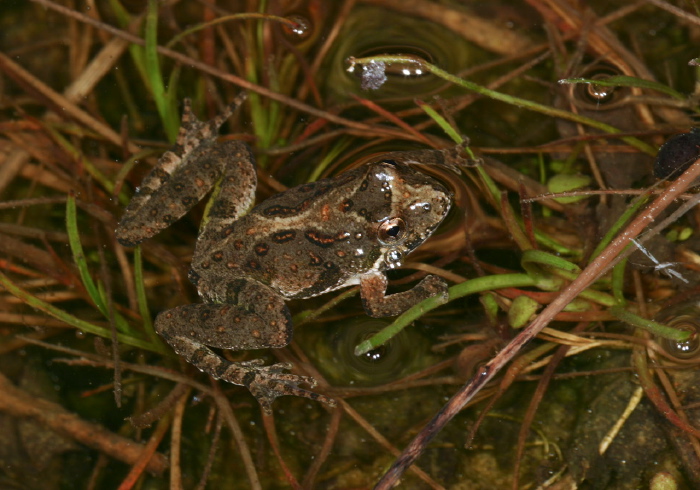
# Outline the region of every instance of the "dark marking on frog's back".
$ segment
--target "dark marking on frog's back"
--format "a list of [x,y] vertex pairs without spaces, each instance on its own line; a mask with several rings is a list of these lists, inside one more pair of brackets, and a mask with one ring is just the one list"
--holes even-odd
[[284,230],[282,231],[276,232],[271,235],[272,241],[278,244],[283,244],[290,241],[294,240],[296,237],[296,231],[292,230]]
[[265,256],[268,253],[269,249],[269,245],[263,242],[260,242],[254,246],[254,250],[257,255],[263,257],[261,256]]
[[331,247],[336,241],[336,236],[324,234],[318,231],[314,230],[307,230],[304,235],[307,240],[311,243],[320,247],[325,248]]
[[319,184],[317,183],[315,192],[314,193],[314,198],[317,198],[323,196],[335,187],[334,185],[326,184]]
[[305,211],[321,197],[332,190],[334,186],[327,183],[320,183],[316,183],[303,185],[300,187],[281,194],[275,201],[288,203],[290,201],[295,202],[294,197],[300,197],[299,194],[309,194],[313,189],[314,193],[294,205],[284,204],[273,204],[263,209],[262,214],[268,217],[286,218],[299,215]]
[[299,206],[292,207],[288,206],[273,205],[268,207],[263,210],[263,215],[270,217],[278,217],[282,218],[291,217],[301,213],[304,209],[303,205],[303,201]]
[[342,272],[339,266],[333,262],[328,261],[324,263],[320,273],[316,280],[310,287],[302,290],[290,298],[305,298],[310,296],[314,296],[337,285],[342,276]]

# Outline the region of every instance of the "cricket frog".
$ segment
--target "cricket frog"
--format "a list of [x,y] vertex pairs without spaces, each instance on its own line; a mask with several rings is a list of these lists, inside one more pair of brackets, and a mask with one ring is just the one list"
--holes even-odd
[[238,141],[217,142],[218,129],[240,103],[241,97],[211,122],[198,121],[186,99],[177,145],[165,153],[137,190],[116,231],[120,244],[134,246],[178,220],[213,188],[212,202],[197,241],[189,276],[204,302],[176,307],[157,315],[154,328],[177,352],[201,370],[218,379],[247,387],[269,414],[273,400],[279,395],[297,395],[334,405],[333,399],[299,388],[300,382],[315,386],[314,378],[287,373],[290,364],[262,365],[262,361],[228,362],[209,348],[240,350],[285,347],[292,339],[292,321],[285,300],[307,298],[352,285],[359,285],[363,306],[371,317],[395,316],[428,297],[439,296],[447,300],[447,284],[436,276],[427,276],[409,291],[387,295],[385,271],[399,266],[405,256],[425,241],[443,220],[451,206],[452,194],[438,181],[416,170],[414,164],[426,163],[444,165],[445,154],[434,150],[390,153],[373,162],[333,177],[289,189],[253,207],[257,178],[253,154],[245,143]]

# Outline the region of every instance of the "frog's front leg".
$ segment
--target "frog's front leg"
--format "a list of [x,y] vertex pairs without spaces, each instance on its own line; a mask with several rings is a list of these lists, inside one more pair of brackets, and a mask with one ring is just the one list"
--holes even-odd
[[292,365],[283,363],[262,367],[262,360],[243,362],[230,362],[215,353],[207,346],[238,351],[265,348],[282,348],[290,343],[292,335],[292,326],[289,311],[282,298],[264,286],[250,282],[245,284],[232,296],[235,303],[219,304],[206,303],[185,305],[163,312],[156,318],[155,329],[173,348],[179,354],[196,367],[217,379],[247,387],[258,400],[267,414],[271,414],[271,404],[277,396],[294,395],[320,401],[335,407],[335,402],[328,397],[299,388],[297,384],[306,383],[313,387],[317,383],[313,378],[285,373]]
[[442,305],[448,301],[447,284],[443,279],[433,275],[427,276],[411,289],[403,292],[386,295],[388,280],[383,272],[372,272],[361,276],[360,282],[360,291],[364,308],[368,315],[376,318],[399,315],[416,304],[428,298],[435,296],[440,297]]

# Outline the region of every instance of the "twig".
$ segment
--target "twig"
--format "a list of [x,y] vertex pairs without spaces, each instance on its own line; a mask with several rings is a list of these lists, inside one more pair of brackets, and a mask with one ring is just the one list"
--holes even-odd
[[[49,429],[126,463],[132,465],[137,464],[143,457],[144,446],[132,440],[122,437],[111,432],[99,425],[88,422],[69,412],[57,404],[40,398],[34,397],[13,385],[8,378],[0,374],[0,410],[14,417],[33,420]],[[167,459],[162,454],[156,453],[150,459],[146,465],[146,469],[153,474],[160,474],[168,467]]]
[[185,410],[191,389],[188,386],[180,395],[180,397],[175,406],[171,434],[171,445],[170,490],[182,490],[181,448],[182,444],[182,422]]

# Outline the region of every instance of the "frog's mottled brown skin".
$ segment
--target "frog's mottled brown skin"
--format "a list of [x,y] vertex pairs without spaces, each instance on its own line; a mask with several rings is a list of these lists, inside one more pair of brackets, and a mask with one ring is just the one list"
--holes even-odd
[[219,116],[206,124],[195,119],[187,100],[177,145],[165,154],[137,191],[117,229],[117,238],[123,245],[135,245],[159,232],[181,217],[218,182],[219,186],[208,216],[199,235],[189,274],[204,303],[185,305],[163,312],[156,319],[155,328],[177,352],[203,371],[219,379],[247,387],[269,414],[273,400],[279,395],[296,395],[334,404],[332,399],[297,387],[302,381],[314,387],[314,379],[284,372],[292,366],[283,363],[265,367],[260,360],[233,364],[211,351],[209,347],[240,350],[287,346],[292,336],[291,316],[284,300],[295,298],[307,298],[359,283],[366,313],[376,317],[396,315],[422,300],[438,295],[447,300],[445,281],[430,275],[409,291],[386,296],[387,279],[382,271],[399,266],[403,258],[428,238],[450,210],[452,196],[438,181],[415,170],[408,162],[435,160],[436,152],[396,152],[380,160],[331,178],[299,186],[270,198],[251,210],[256,186],[255,162],[248,146],[240,141],[216,142],[218,128],[237,106],[239,99]]

